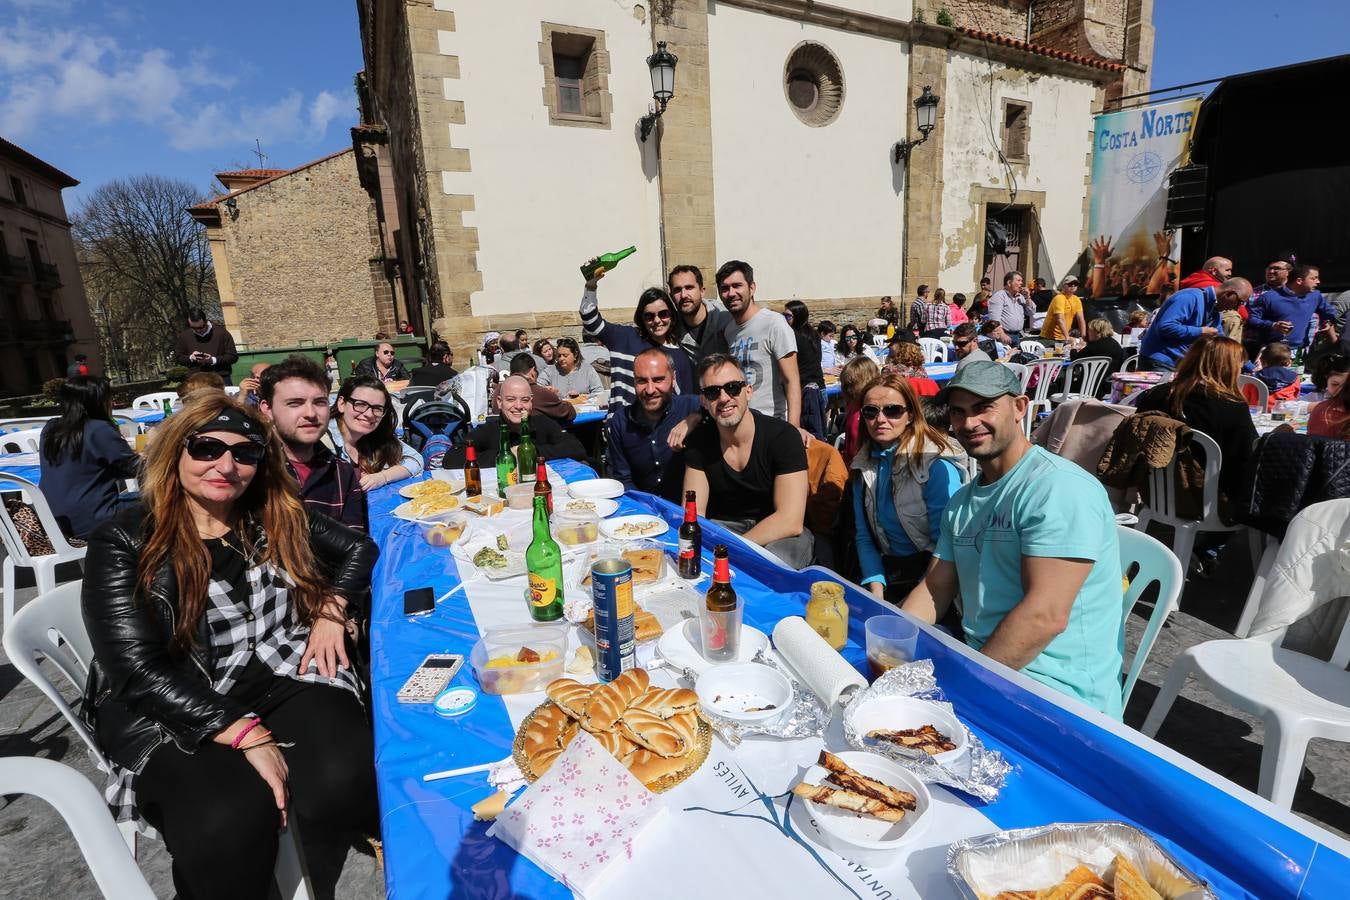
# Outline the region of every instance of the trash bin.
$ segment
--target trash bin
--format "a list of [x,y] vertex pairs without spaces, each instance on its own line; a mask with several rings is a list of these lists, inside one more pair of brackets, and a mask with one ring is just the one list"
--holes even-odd
[[[344,379],[352,374],[356,365],[374,355],[375,350],[378,345],[385,342],[371,339],[347,339],[342,341],[329,343],[328,348],[337,358],[339,378]],[[395,348],[395,357],[411,370],[422,365],[425,348],[422,338],[415,335],[397,335],[387,340]]]
[[238,359],[234,364],[231,371],[233,384],[237,385],[245,378],[250,376],[251,367],[258,362],[278,363],[293,355],[300,355],[313,359],[322,366],[324,362],[325,350],[323,346],[308,342],[302,345],[283,347],[240,350]]

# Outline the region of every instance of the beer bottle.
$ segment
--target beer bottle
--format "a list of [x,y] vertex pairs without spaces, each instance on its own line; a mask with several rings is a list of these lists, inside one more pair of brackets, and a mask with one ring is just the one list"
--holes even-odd
[[162,402],[162,406],[164,417],[166,420],[173,414],[171,402],[169,399],[165,398]]
[[545,496],[536,493],[533,499],[533,539],[526,552],[528,579],[527,598],[531,617],[537,621],[545,622],[557,620],[563,616],[564,598],[562,571],[562,556],[559,546],[551,535]]
[[599,277],[613,268],[622,260],[636,251],[636,246],[631,246],[623,250],[604,254],[580,267],[580,271],[588,281]]
[[467,444],[464,471],[466,497],[480,497],[482,492],[481,471],[476,458],[476,448],[471,444]]
[[684,521],[678,532],[678,573],[681,578],[688,580],[698,580],[701,576],[701,527],[697,520],[696,495],[694,491],[685,491],[685,510]]
[[529,422],[529,416],[526,412],[522,417],[521,424],[521,436],[517,454],[519,477],[519,481],[523,483],[534,479],[537,459],[537,450],[533,439]]
[[705,607],[701,620],[703,643],[703,655],[711,661],[724,661],[736,659],[738,655],[741,619],[741,611],[736,594],[730,583],[729,559],[726,546],[718,544],[715,551],[713,580],[705,596]]
[[546,498],[547,513],[551,516],[553,512],[553,501],[551,485],[548,479],[545,458],[538,457],[536,468],[534,493],[535,497],[542,496]]
[[518,479],[516,457],[511,453],[510,433],[506,420],[502,416],[499,434],[499,450],[495,461],[498,487],[499,498],[506,499],[506,491],[508,487],[517,483]]

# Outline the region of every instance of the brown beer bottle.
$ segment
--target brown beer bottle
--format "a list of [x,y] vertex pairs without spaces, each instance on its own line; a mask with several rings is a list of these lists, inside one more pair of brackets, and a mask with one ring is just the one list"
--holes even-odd
[[685,491],[685,518],[678,532],[678,573],[681,578],[688,580],[698,580],[701,576],[701,528],[697,519],[696,495],[694,491]]
[[473,497],[482,496],[481,473],[476,458],[476,451],[473,445],[469,443],[466,447],[466,454],[464,467],[465,487],[466,497]]
[[553,499],[551,486],[547,476],[546,459],[542,456],[538,456],[536,464],[536,472],[534,492],[534,496],[544,496],[546,500],[546,505],[549,516],[553,515]]
[[730,583],[730,573],[727,546],[718,544],[715,551],[713,580],[705,596],[705,610],[700,622],[702,632],[704,657],[712,661],[723,661],[736,659],[738,655],[741,618],[736,594]]

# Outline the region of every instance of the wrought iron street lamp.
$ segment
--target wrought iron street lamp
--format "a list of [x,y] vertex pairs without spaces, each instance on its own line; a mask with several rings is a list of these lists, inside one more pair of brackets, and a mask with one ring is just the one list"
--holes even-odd
[[903,160],[907,161],[912,150],[927,140],[936,123],[937,107],[940,99],[938,95],[932,93],[931,85],[925,85],[920,96],[913,101],[916,112],[916,123],[921,136],[918,140],[907,139],[896,143],[894,147],[894,160],[897,165]]
[[678,61],[677,57],[668,51],[666,41],[658,41],[656,52],[647,58],[655,104],[640,121],[640,138],[645,142],[674,94],[676,65]]

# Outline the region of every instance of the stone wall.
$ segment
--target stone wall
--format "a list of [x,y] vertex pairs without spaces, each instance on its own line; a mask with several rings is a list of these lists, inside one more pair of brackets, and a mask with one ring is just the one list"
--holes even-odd
[[[916,13],[920,12],[927,23],[936,25],[938,13],[945,8],[953,19],[953,26],[982,30],[1021,40],[1026,37],[1027,9],[1027,0],[915,0]],[[1036,7],[1036,17],[1040,17],[1041,4],[1038,0]]]
[[378,330],[391,330],[393,324],[377,315],[371,259],[379,254],[379,241],[372,241],[369,198],[358,182],[353,151],[348,150],[237,195],[237,218],[222,209],[221,222],[242,340],[253,347],[289,346],[304,338],[320,342],[352,337],[370,338]]

